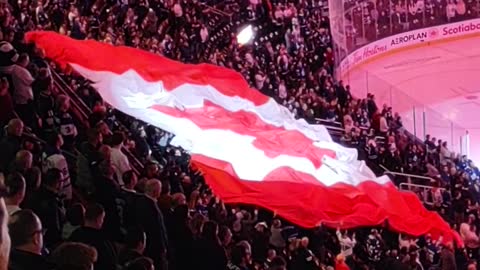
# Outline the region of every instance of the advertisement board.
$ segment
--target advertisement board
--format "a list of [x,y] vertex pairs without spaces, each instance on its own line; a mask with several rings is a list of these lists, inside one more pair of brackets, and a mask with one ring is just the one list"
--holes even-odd
[[434,41],[451,39],[451,38],[480,33],[480,19],[471,19],[473,20],[464,21],[442,25],[410,31],[385,38],[368,44],[354,51],[347,56],[340,62],[339,69],[340,74],[344,74],[360,64],[384,54],[393,52],[398,50],[416,46],[422,43],[428,43]]

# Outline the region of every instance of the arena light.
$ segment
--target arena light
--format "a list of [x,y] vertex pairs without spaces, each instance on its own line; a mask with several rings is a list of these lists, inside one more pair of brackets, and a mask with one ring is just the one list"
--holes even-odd
[[237,35],[237,41],[240,45],[244,45],[252,41],[254,37],[254,33],[252,25],[248,25],[242,29]]

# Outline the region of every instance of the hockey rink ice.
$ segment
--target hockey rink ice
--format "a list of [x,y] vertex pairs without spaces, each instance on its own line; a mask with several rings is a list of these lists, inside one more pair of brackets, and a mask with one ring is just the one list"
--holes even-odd
[[[402,117],[406,129],[423,139],[425,134],[430,134],[435,137],[448,142],[449,149],[467,154],[477,165],[480,161],[480,99],[480,35],[476,35],[452,40],[427,43],[423,43],[415,47],[384,55],[353,68],[347,73],[342,76],[345,83],[350,85],[352,94],[357,97],[366,97],[367,92],[374,94],[379,108],[384,104],[392,106],[394,112],[399,112]],[[462,143],[460,138],[468,132],[469,136],[469,149],[465,151],[465,139]]]

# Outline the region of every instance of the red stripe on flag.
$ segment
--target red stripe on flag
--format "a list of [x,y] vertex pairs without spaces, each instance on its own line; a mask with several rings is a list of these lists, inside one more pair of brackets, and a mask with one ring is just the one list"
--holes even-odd
[[107,71],[118,74],[122,74],[131,69],[135,71],[145,80],[149,82],[161,81],[168,92],[183,84],[188,83],[200,85],[210,85],[223,94],[232,97],[237,96],[251,101],[256,105],[261,105],[267,102],[269,98],[258,91],[250,88],[248,84],[240,74],[232,70],[225,68],[208,64],[193,65],[180,63],[152,53],[124,46],[115,46],[91,40],[77,40],[52,32],[35,31],[37,32],[28,32],[25,36],[26,42],[34,42],[38,47],[43,49],[48,57],[61,65],[65,68],[68,64],[77,64],[85,68],[95,71]]
[[224,109],[211,103],[207,102],[202,108],[192,109],[188,109],[181,111],[174,108],[163,106],[153,106],[152,108],[161,112],[175,117],[188,119],[193,122],[203,130],[214,129],[230,130],[238,134],[255,137],[253,144],[256,148],[262,150],[267,157],[274,158],[280,155],[285,155],[308,158],[316,168],[320,167],[324,154],[335,159],[335,151],[320,148],[313,145],[313,141],[301,133],[295,130],[287,130],[282,127],[278,127],[265,123],[254,113],[242,111],[235,112],[231,112]]
[[[192,163],[203,172],[208,186],[226,203],[242,203],[256,205],[270,210],[293,223],[306,228],[312,228],[317,226],[321,223],[333,227],[342,224],[342,228],[353,228],[361,226],[370,226],[381,225],[388,220],[389,227],[396,231],[418,236],[430,233],[435,240],[441,237],[446,241],[454,240],[458,243],[462,243],[461,239],[437,213],[426,210],[415,194],[408,192],[400,192],[391,184],[380,185],[373,181],[367,181],[355,186],[340,184],[326,187],[308,175],[300,172],[293,172],[291,168],[280,168],[273,172],[276,176],[272,181],[268,176],[262,181],[250,181],[238,178],[229,163],[200,155],[192,155]],[[303,182],[290,182],[292,172],[302,177]],[[281,175],[285,177],[285,181],[278,181]]]

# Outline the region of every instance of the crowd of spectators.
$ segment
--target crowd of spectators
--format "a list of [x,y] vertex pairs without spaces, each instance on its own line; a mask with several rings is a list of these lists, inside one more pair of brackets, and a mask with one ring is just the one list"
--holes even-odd
[[[318,1],[203,1],[197,0],[169,1],[141,0],[121,1],[4,1],[0,1],[0,123],[5,129],[0,140],[0,169],[6,189],[2,191],[6,206],[0,217],[1,233],[0,264],[9,261],[8,269],[94,269],[99,270],[120,269],[232,269],[306,270],[311,269],[477,269],[476,260],[479,256],[479,213],[480,187],[477,182],[480,172],[466,157],[458,157],[450,152],[446,143],[428,137],[424,143],[409,136],[402,127],[401,117],[386,106],[378,108],[373,94],[362,100],[352,97],[349,87],[333,79],[334,59],[328,22]],[[371,164],[384,164],[389,170],[428,175],[434,188],[429,191],[435,209],[460,232],[465,241],[466,249],[431,239],[429,235],[417,238],[392,232],[385,226],[347,231],[321,226],[312,230],[298,228],[266,210],[244,205],[224,205],[205,185],[201,172],[190,166],[188,154],[168,144],[173,135],[116,111],[105,104],[86,80],[59,70],[43,57],[42,51],[23,41],[23,32],[36,29],[52,30],[79,39],[94,39],[111,44],[133,46],[188,63],[206,62],[231,68],[243,74],[252,87],[276,99],[298,117],[315,124],[321,118],[327,123],[342,122],[343,134],[337,138],[339,142],[357,148]],[[240,46],[235,39],[236,30],[246,23],[254,24],[257,38],[251,45]],[[7,215],[11,249],[9,254],[5,220]],[[88,109],[87,118],[82,118],[80,102]],[[128,154],[132,153],[141,164],[138,168]],[[74,90],[68,96],[58,88],[68,88]]]
[[345,33],[347,40],[347,47],[350,52],[370,42],[389,36],[421,28],[433,26],[480,17],[480,7],[478,1],[474,0],[343,0],[343,10],[337,11],[343,14]]

